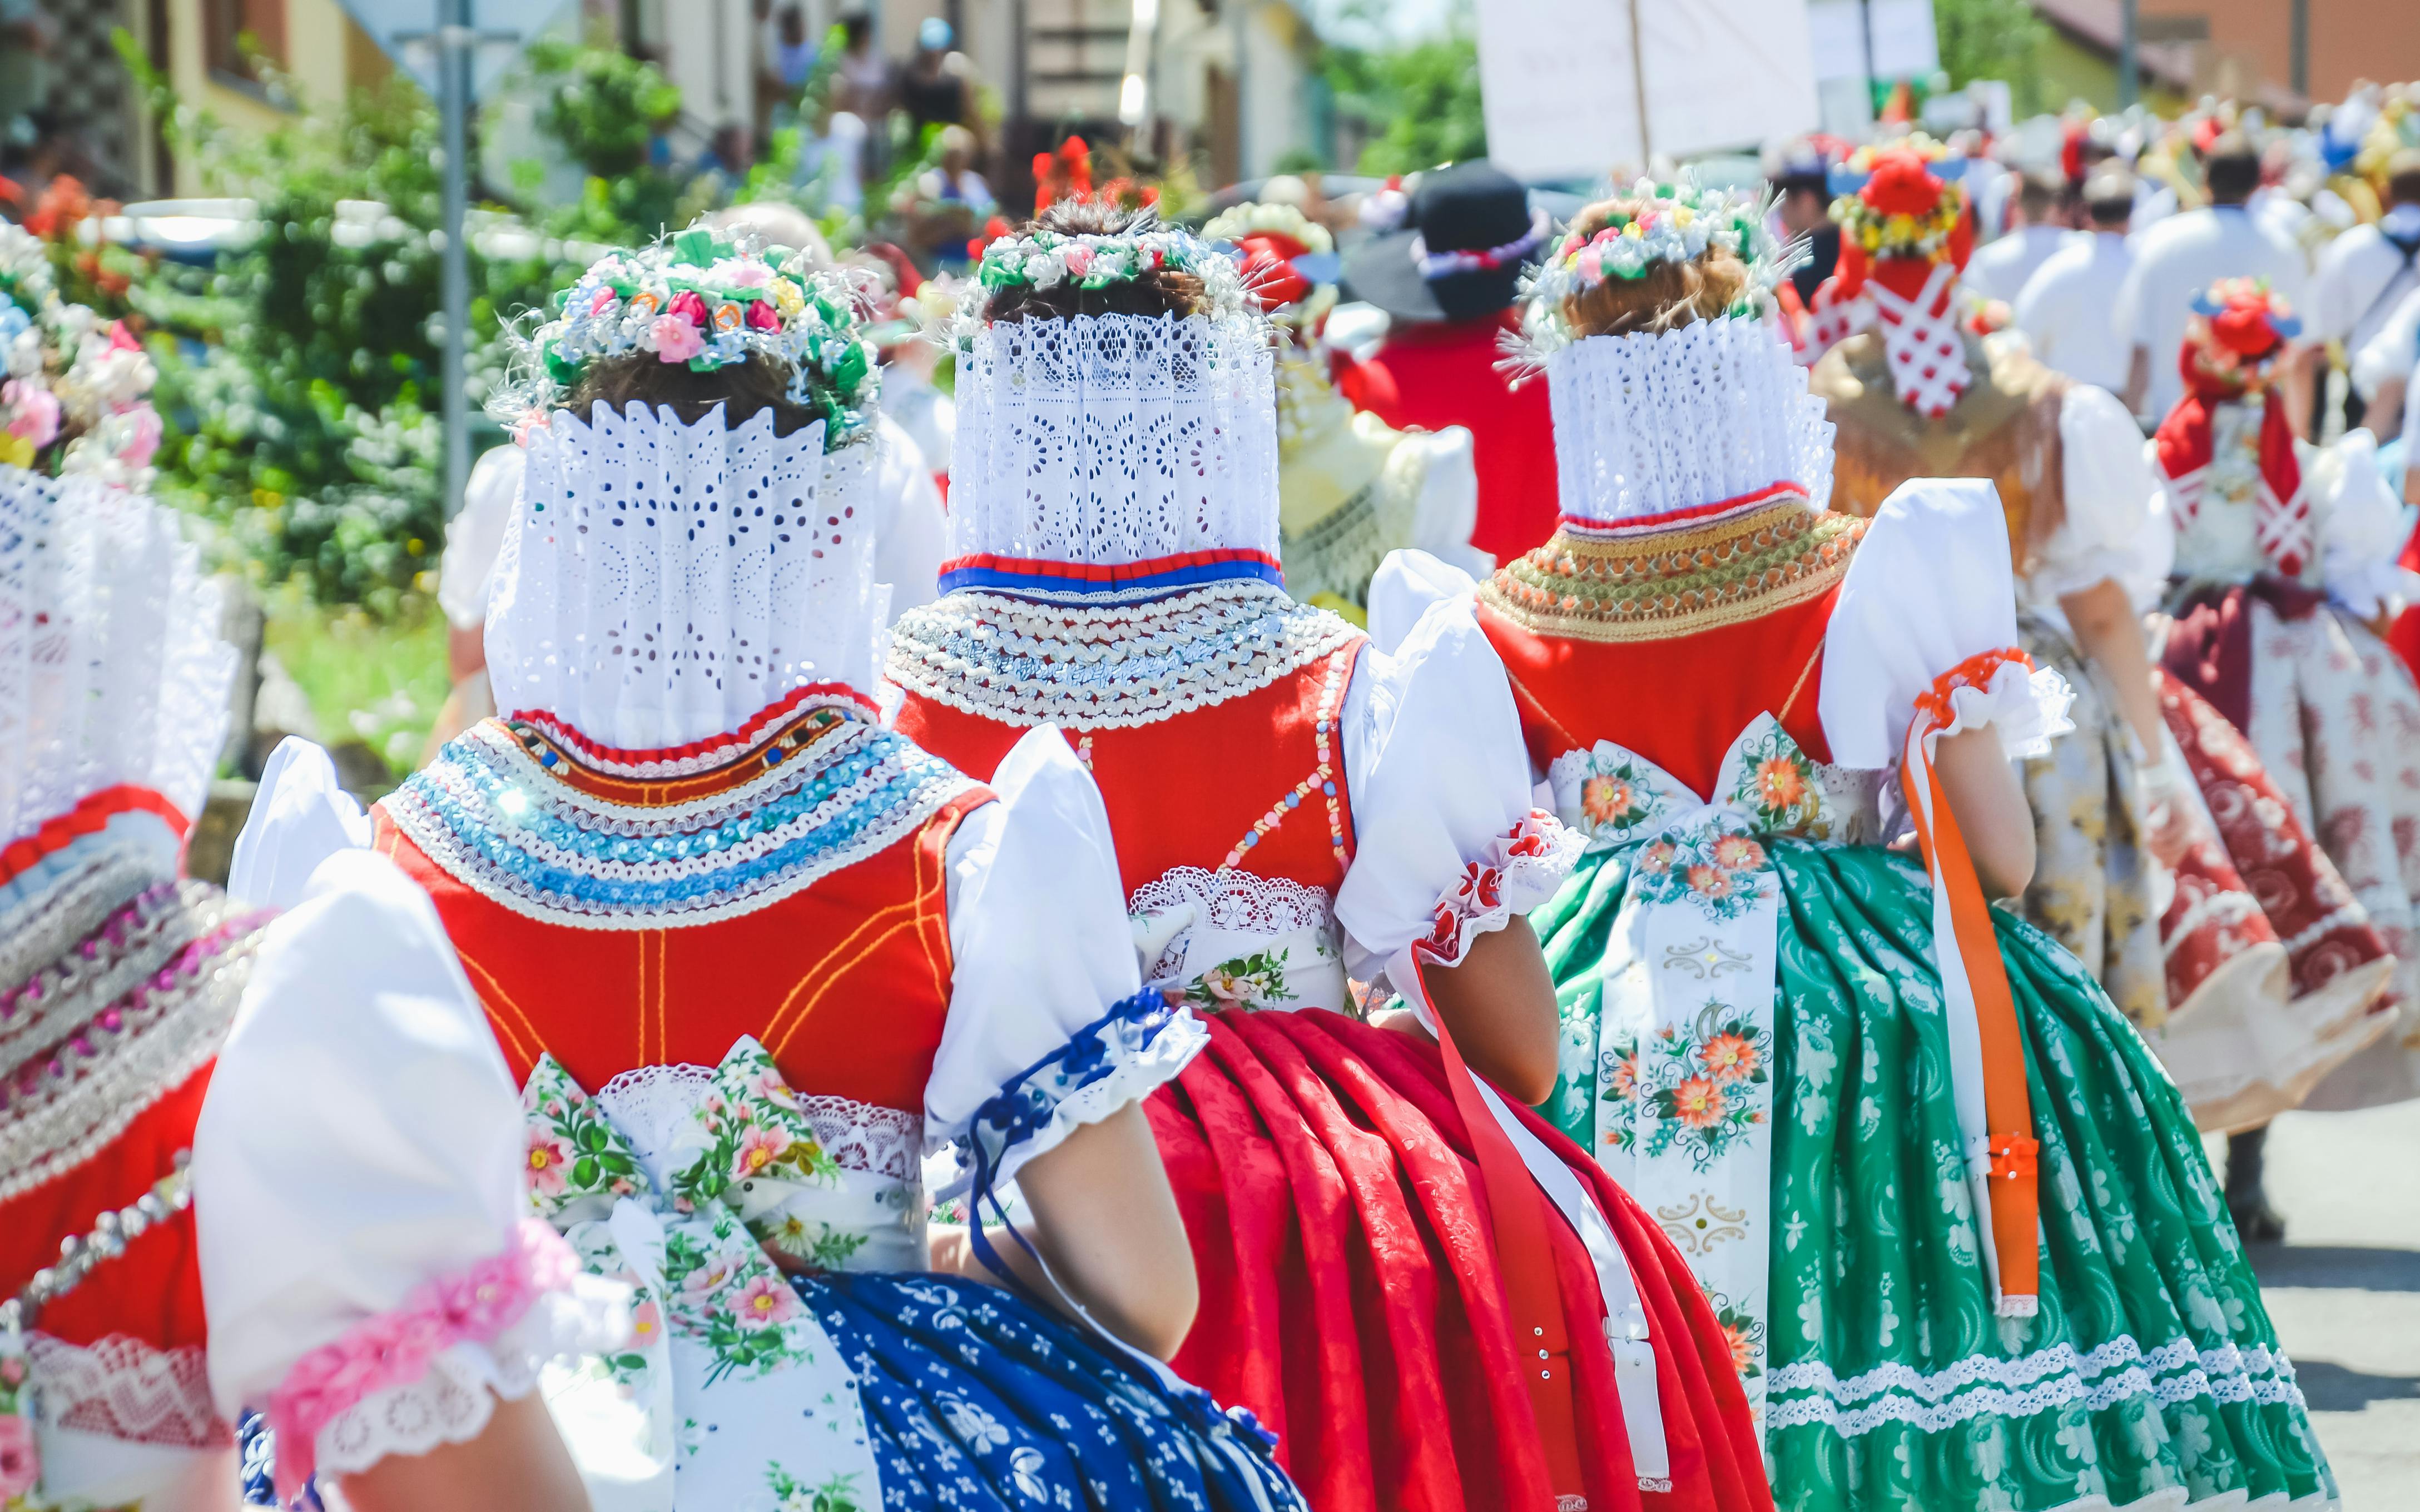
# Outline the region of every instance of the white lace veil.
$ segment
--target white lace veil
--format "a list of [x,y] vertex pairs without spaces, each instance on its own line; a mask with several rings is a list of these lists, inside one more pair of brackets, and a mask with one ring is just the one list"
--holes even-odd
[[591,424],[562,410],[527,434],[527,471],[498,566],[485,632],[489,672],[499,710],[544,710],[601,745],[634,751],[682,746],[731,732],[796,687],[837,683],[870,696],[885,592],[873,583],[867,488],[874,448],[855,444],[826,455],[821,422],[777,439],[770,409],[727,430],[720,408],[688,425],[672,410],[633,404],[622,412],[599,404]]
[[50,480],[16,467],[0,467],[0,845],[23,837],[95,793],[121,784],[153,789],[189,818],[198,817],[220,754],[237,652],[220,639],[221,597],[174,514],[138,494],[85,474]]
[[1227,314],[1187,317],[1120,315],[1019,320],[983,325],[964,340],[958,360],[950,520],[952,566],[984,558],[1111,568],[1204,552],[1258,552],[1275,563],[1280,538],[1273,355],[1264,322],[1253,316]]
[[1546,356],[1561,511],[1574,519],[1609,524],[1735,499],[1777,484],[1793,485],[1819,507],[1829,502],[1834,427],[1779,335],[1760,319],[1727,316],[1660,332],[1590,336]]

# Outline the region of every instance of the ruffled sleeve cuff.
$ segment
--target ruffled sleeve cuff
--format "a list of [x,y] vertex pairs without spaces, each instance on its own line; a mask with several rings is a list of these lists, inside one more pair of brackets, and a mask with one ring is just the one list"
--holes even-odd
[[2331,600],[2358,616],[2370,619],[2407,594],[2407,577],[2397,561],[2408,534],[2403,509],[2379,466],[2375,440],[2368,432],[2357,430],[2323,449],[2306,464],[2305,482],[2323,520],[2321,579]]
[[1931,715],[1943,735],[1989,727],[1996,731],[2005,754],[2015,760],[2046,755],[2052,739],[2075,728],[2068,714],[2075,693],[2056,670],[2036,667],[2027,653],[2012,647],[1978,654],[1940,675],[1916,702],[1918,712]]
[[[1414,943],[1422,960],[1448,966],[1459,965],[1479,935],[1505,927],[1514,917],[1524,916],[1549,900],[1570,875],[1586,845],[1586,839],[1544,811],[1534,810],[1491,843],[1486,858],[1466,863],[1463,875],[1438,898],[1427,935]],[[1400,953],[1388,973],[1402,969]]]
[[559,1357],[611,1350],[627,1342],[631,1328],[628,1287],[583,1273],[569,1245],[544,1222],[531,1218],[516,1227],[504,1252],[416,1288],[397,1308],[366,1319],[301,1358],[271,1396],[266,1417],[278,1443],[277,1490],[290,1500],[312,1474],[342,1475],[363,1472],[389,1456],[424,1454],[442,1443],[468,1442],[485,1428],[497,1399],[519,1399],[536,1387],[542,1366]]
[[1055,1051],[1006,1081],[992,1097],[978,1107],[961,1133],[965,1142],[959,1177],[936,1195],[944,1201],[974,1188],[990,1191],[1007,1183],[1028,1162],[1051,1150],[1079,1128],[1100,1121],[1175,1078],[1208,1041],[1208,1029],[1186,1007],[1171,1004],[1160,991],[1145,990],[1117,1004]]
[[2046,605],[2110,579],[2119,583],[2140,610],[2152,607],[2174,563],[2174,532],[2164,489],[2149,462],[2141,432],[2119,402],[2099,388],[2078,385],[2064,394],[2059,418],[2066,517],[2031,563],[2023,589],[2027,602]]

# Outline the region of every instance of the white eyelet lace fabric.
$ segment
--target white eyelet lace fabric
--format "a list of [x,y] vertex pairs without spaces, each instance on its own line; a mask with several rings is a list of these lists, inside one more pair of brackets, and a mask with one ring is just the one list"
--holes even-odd
[[633,751],[677,746],[728,733],[795,688],[823,682],[870,690],[880,607],[873,581],[870,488],[874,448],[851,445],[826,455],[820,423],[777,439],[770,410],[727,430],[719,410],[688,426],[670,410],[633,405],[623,414],[599,406],[592,425],[560,411],[529,436],[527,473],[497,568],[485,634],[489,669],[498,708],[548,710],[597,743]]
[[1259,321],[1120,315],[1008,322],[984,327],[958,359],[950,520],[950,555],[1115,566],[1202,550],[1256,550],[1275,558],[1278,548],[1278,460],[1272,351]]
[[218,758],[237,653],[218,638],[222,598],[172,513],[133,493],[86,475],[47,480],[19,469],[0,466],[0,843],[23,836],[92,794],[121,783],[155,790],[189,816],[198,814]]
[[1778,483],[1791,483],[1818,501],[1831,496],[1833,425],[1784,342],[1759,320],[1722,318],[1661,332],[1589,337],[1559,350],[1547,360],[1561,511],[1575,519],[1611,523],[1736,499]]
[[618,1284],[582,1274],[566,1289],[541,1292],[520,1319],[489,1344],[458,1343],[433,1357],[426,1373],[411,1382],[369,1394],[322,1427],[317,1439],[317,1473],[322,1484],[364,1471],[391,1456],[422,1455],[443,1444],[469,1442],[486,1428],[498,1400],[520,1400],[538,1386],[543,1367],[552,1359],[596,1353],[621,1346],[629,1336],[629,1291]]
[[41,1396],[45,1419],[60,1427],[130,1443],[205,1449],[228,1443],[231,1432],[215,1409],[208,1381],[205,1352],[198,1345],[163,1350],[128,1335],[111,1335],[88,1346],[72,1344],[36,1331],[27,1337],[28,1365]]
[[1121,606],[1065,606],[961,589],[901,617],[892,635],[887,676],[904,690],[970,714],[1021,727],[1053,721],[1070,729],[1136,728],[1254,692],[1354,640],[1361,632],[1333,613],[1296,602],[1277,587],[1255,580],[1233,580],[1145,603]]
[[1197,935],[1275,941],[1296,935],[1320,935],[1333,933],[1333,897],[1324,888],[1237,869],[1211,870],[1183,865],[1134,890],[1127,910],[1136,926],[1139,946],[1157,945],[1143,972],[1145,983],[1168,985],[1186,982],[1187,959]]

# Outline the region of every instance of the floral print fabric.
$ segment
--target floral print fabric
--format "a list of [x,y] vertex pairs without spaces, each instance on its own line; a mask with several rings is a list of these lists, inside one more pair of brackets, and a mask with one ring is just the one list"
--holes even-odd
[[[1770,1295],[1763,1339],[1729,1298],[1716,1301],[1742,1361],[1765,1360],[1768,1456],[1777,1504],[1788,1512],[1968,1507],[2024,1512],[2166,1498],[2163,1504],[2324,1504],[2335,1490],[2184,1105],[2147,1049],[2071,954],[2013,917],[1995,919],[2024,1041],[2041,1175],[2043,1238],[2039,1315],[1998,1319],[1962,1162],[1926,878],[1916,863],[1879,849],[1776,838],[1769,842],[1779,907],[1772,1010]],[[1532,916],[1559,985],[1568,1041],[1599,1036],[1607,982],[1632,966],[1616,929],[1635,885],[1637,847],[1595,853],[1554,902]],[[1625,1109],[1561,1088],[1546,1110],[1568,1134],[1602,1150],[1606,1119]],[[1656,1211],[1706,1248],[1724,1243],[1725,1212]]]

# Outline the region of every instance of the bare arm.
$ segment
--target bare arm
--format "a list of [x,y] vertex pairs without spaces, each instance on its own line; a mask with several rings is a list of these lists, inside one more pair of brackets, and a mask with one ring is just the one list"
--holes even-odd
[[1958,821],[1986,898],[2015,898],[2031,880],[2036,857],[2033,822],[2026,797],[1993,728],[1986,727],[1942,737],[1936,746],[1934,762],[1949,809]]
[[1515,917],[1505,928],[1478,936],[1459,966],[1423,965],[1422,979],[1431,1001],[1470,1068],[1524,1103],[1534,1105],[1551,1096],[1558,1071],[1559,1018],[1553,982],[1538,941],[1525,918]]
[[2137,345],[2133,347],[2129,375],[2123,398],[2128,409],[2138,416],[2142,414],[2147,404],[2150,378],[2150,354],[2146,347]]
[[2104,579],[2092,587],[2059,598],[2080,651],[2105,674],[2116,692],[2120,711],[2145,755],[2156,756],[2162,748],[2163,719],[2158,707],[2144,632],[2122,586],[2113,579]]
[[[1016,1179],[1033,1220],[1021,1230],[1048,1259],[1052,1272],[1096,1321],[1133,1346],[1163,1359],[1172,1355],[1189,1332],[1199,1304],[1198,1280],[1182,1220],[1145,1116],[1139,1103],[1078,1131],[1022,1168]],[[935,1268],[989,1283],[999,1280],[974,1258],[964,1229],[935,1230]],[[1056,1301],[1052,1287],[1021,1245],[1001,1233],[992,1246],[1033,1294]]]
[[442,1445],[423,1455],[391,1457],[340,1482],[345,1497],[355,1512],[588,1512],[591,1502],[540,1396],[535,1394],[498,1403],[485,1430],[467,1443]]

